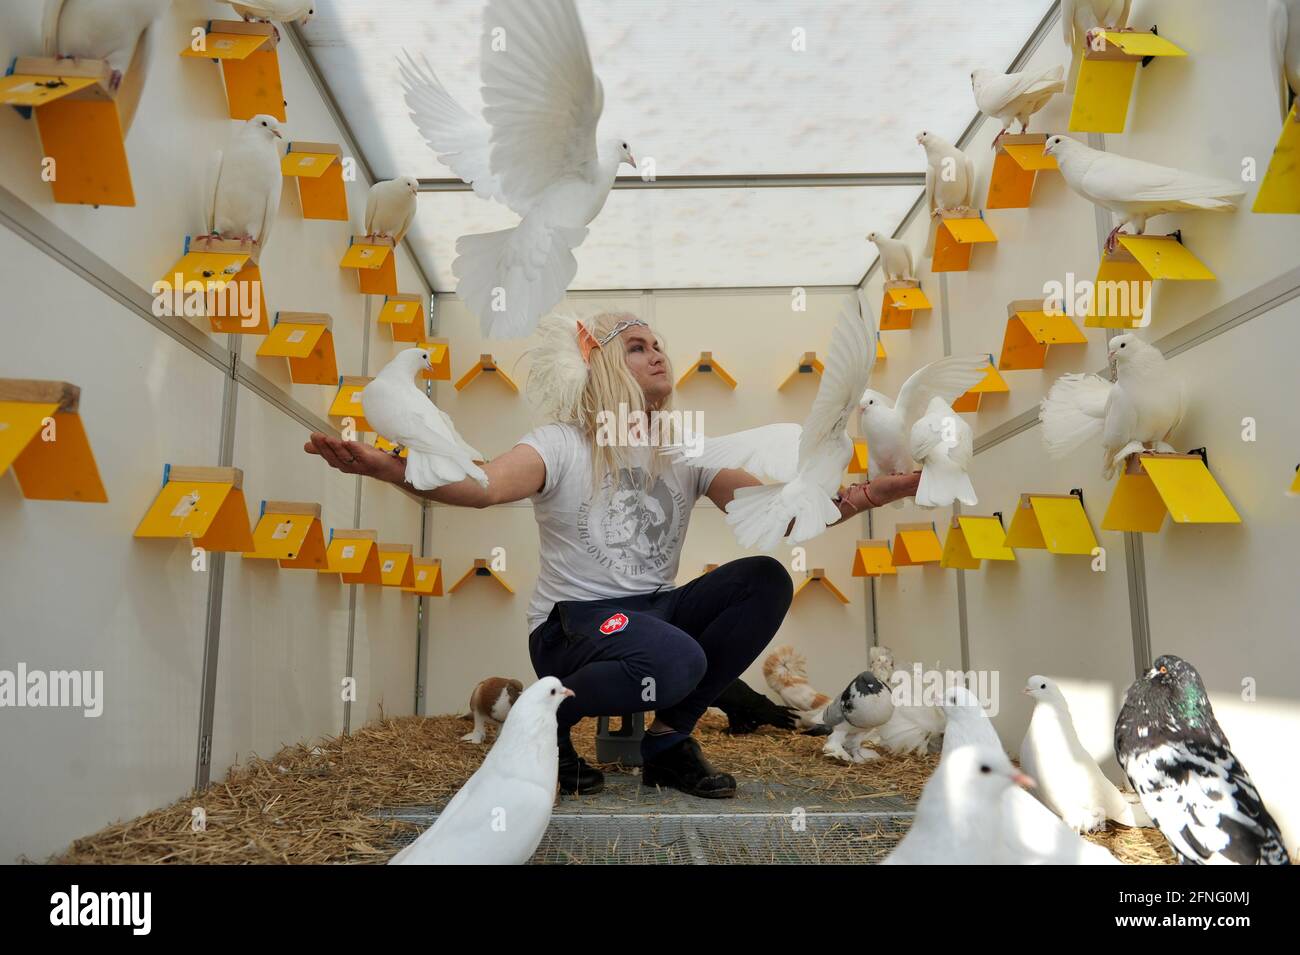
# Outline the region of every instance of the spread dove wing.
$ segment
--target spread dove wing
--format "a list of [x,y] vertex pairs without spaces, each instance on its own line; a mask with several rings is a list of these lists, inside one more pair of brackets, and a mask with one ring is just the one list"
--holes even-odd
[[1272,82],[1276,88],[1283,121],[1287,118],[1295,98],[1300,96],[1300,0],[1269,0],[1270,59]]
[[967,471],[973,456],[973,432],[969,425],[941,397],[933,397],[924,414],[912,428],[909,452],[912,458],[923,466],[915,498],[916,504],[921,507],[947,507],[957,501],[973,507],[978,501]]
[[917,141],[925,150],[927,159],[926,176],[926,199],[931,218],[926,250],[927,255],[933,255],[938,225],[938,213],[973,208],[976,172],[974,161],[957,147],[932,132],[924,131],[917,135]]
[[1074,94],[1085,41],[1089,31],[1098,27],[1117,29],[1127,26],[1132,0],[1063,0],[1061,18],[1065,43],[1071,51],[1072,58],[1068,80],[1067,93]]
[[253,239],[265,250],[279,206],[283,182],[277,142],[284,137],[276,118],[260,113],[236,127],[225,150],[215,152],[209,165],[208,186],[205,190],[205,224],[208,234],[230,239]]

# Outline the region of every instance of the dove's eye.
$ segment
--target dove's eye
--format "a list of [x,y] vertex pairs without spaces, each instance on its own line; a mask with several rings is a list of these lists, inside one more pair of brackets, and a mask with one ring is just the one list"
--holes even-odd
[[980,766],[980,772],[983,774],[989,774],[991,771],[991,767],[986,764]]
[[554,688],[550,691],[550,695],[555,695],[556,692]]
[[1121,349],[1125,348],[1127,343],[1121,343],[1120,347]]
[[1041,684],[1040,689],[1046,689],[1046,684],[1044,683],[1045,684]]

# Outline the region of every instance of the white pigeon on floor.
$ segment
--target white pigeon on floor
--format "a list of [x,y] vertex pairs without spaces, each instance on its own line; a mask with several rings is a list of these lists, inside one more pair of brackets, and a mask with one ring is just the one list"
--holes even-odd
[[1117,238],[1124,226],[1131,225],[1136,235],[1143,235],[1149,218],[1169,213],[1196,211],[1227,213],[1235,210],[1246,192],[1240,182],[1212,178],[1097,150],[1067,136],[1055,135],[1046,140],[1045,154],[1056,158],[1065,182],[1073,191],[1094,204],[1120,216],[1120,221],[1107,238],[1105,247],[1109,252],[1116,247]]
[[861,431],[868,443],[868,472],[870,477],[911,472],[914,464],[909,452],[911,430],[925,412],[932,398],[939,397],[949,403],[985,379],[989,366],[988,355],[972,357],[949,357],[927,364],[909,376],[900,389],[894,401],[876,390],[865,390],[859,401]]
[[886,281],[915,280],[915,271],[911,250],[905,241],[889,237],[882,233],[874,231],[867,235],[867,239],[878,248],[882,271]]
[[1286,119],[1296,98],[1300,96],[1300,0],[1268,0],[1270,39],[1270,58],[1272,81],[1277,91],[1282,119]]
[[984,68],[971,73],[972,86],[977,107],[983,114],[1002,122],[1002,130],[994,140],[994,148],[1013,122],[1020,122],[1019,134],[1027,132],[1030,118],[1046,106],[1053,96],[1065,90],[1064,68],[1059,65],[1048,70],[1029,72],[999,73]]
[[947,507],[958,501],[969,506],[977,505],[978,499],[967,472],[973,457],[973,432],[968,423],[955,412],[943,398],[936,396],[931,398],[925,414],[916,422],[911,431],[909,455],[923,467],[914,502],[920,507]]
[[419,184],[415,177],[401,177],[395,179],[377,182],[371,186],[368,192],[364,223],[365,236],[373,238],[379,236],[390,238],[398,245],[405,236],[416,214]]
[[1106,776],[1078,738],[1065,697],[1055,682],[1040,674],[1029,677],[1024,692],[1035,700],[1035,707],[1020,748],[1020,765],[1039,782],[1037,796],[1075,832],[1093,832],[1104,828],[1108,819],[1132,827],[1148,827],[1152,824],[1141,807],[1130,802]]
[[1068,374],[1057,380],[1041,403],[1040,416],[1045,447],[1051,457],[1062,458],[1088,441],[1101,437],[1103,448],[1103,477],[1112,479],[1129,455],[1148,449],[1168,453],[1175,451],[1167,440],[1182,418],[1184,404],[1181,384],[1158,349],[1128,331],[1109,340],[1108,355],[1115,366],[1117,379],[1114,384],[1095,374]]
[[303,25],[310,21],[315,12],[313,0],[238,0],[227,0],[238,15],[247,21],[280,22],[297,22]]
[[892,716],[894,709],[890,688],[870,671],[863,671],[838,696],[827,705],[822,716],[822,723],[833,731],[822,749],[824,754],[849,762],[858,763],[878,758],[879,754],[863,745],[868,734],[886,724]]
[[704,437],[697,446],[667,446],[664,453],[697,468],[740,468],[778,483],[740,488],[726,508],[726,519],[743,547],[770,550],[789,532],[787,540],[794,544],[816,537],[842,516],[833,501],[853,452],[853,441],[846,430],[859,396],[868,384],[875,357],[876,323],[860,291],[844,300],[813,406],[802,426],[794,424],[769,425],[717,437]]
[[555,677],[544,677],[526,689],[511,708],[496,741],[477,770],[440,813],[434,825],[390,860],[389,865],[490,864],[517,865],[526,863],[535,852],[549,824],[556,793],[558,775],[557,710],[562,701],[574,694]]
[[207,233],[228,239],[253,240],[265,251],[279,206],[283,182],[278,144],[284,135],[278,120],[266,114],[258,114],[236,127],[225,150],[213,154],[204,198]]
[[460,236],[453,266],[459,296],[479,319],[485,336],[511,338],[529,335],[541,317],[560,301],[578,270],[573,251],[587,238],[588,226],[602,210],[621,164],[637,165],[625,138],[597,134],[604,101],[603,87],[593,71],[585,35],[573,0],[489,0],[484,10],[480,60],[484,107],[481,119],[454,102],[426,64],[422,67],[409,60],[402,68],[407,104],[421,133],[442,162],[475,187],[476,193],[499,199],[521,218],[516,227],[491,233]]
[[405,480],[418,490],[428,490],[471,478],[484,488],[488,487],[488,476],[476,462],[484,459],[483,455],[464,441],[457,431],[450,417],[435,405],[425,392],[415,385],[415,376],[430,367],[428,351],[419,347],[403,349],[359,393],[365,419],[377,433],[407,452]]
[[1090,31],[1099,27],[1116,30],[1127,26],[1132,0],[1063,0],[1061,18],[1065,42],[1071,51],[1072,59],[1068,78],[1067,93],[1074,94],[1087,36]]
[[923,131],[917,135],[917,141],[925,150],[927,162],[925,190],[928,210],[931,216],[925,254],[933,255],[937,233],[939,213],[943,212],[974,209],[976,170],[974,162],[961,150],[935,133]]
[[116,90],[132,60],[144,31],[171,5],[171,0],[46,0],[43,21],[43,48],[45,57],[100,59],[108,61],[111,71],[110,85]]

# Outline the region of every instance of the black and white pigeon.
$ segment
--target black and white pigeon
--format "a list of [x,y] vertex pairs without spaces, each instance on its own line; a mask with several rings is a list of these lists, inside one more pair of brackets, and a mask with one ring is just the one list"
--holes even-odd
[[823,749],[824,754],[850,762],[859,763],[877,758],[879,754],[862,745],[863,738],[873,730],[887,723],[894,712],[891,690],[869,670],[861,673],[847,686],[840,696],[827,705],[822,717],[823,724],[833,730]]
[[1290,861],[1277,826],[1216,721],[1202,680],[1194,667],[1175,655],[1162,655],[1154,666],[1128,688],[1115,730],[1115,756],[1147,811],[1183,864],[1240,864],[1289,865]]
[[798,712],[787,706],[779,705],[763,694],[752,689],[738,678],[711,704],[726,713],[729,723],[727,732],[734,735],[750,734],[762,726],[772,726],[776,728],[794,730]]

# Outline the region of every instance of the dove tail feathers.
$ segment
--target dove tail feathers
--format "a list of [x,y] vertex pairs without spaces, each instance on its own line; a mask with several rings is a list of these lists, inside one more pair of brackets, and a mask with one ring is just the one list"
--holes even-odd
[[727,507],[726,521],[733,529],[738,541],[744,547],[770,551],[786,534],[786,528],[790,527],[789,540],[799,542],[817,536],[840,517],[840,511],[821,490],[813,486],[800,490],[792,484],[772,484],[738,489]]
[[1058,379],[1042,402],[1040,408],[1044,445],[1050,456],[1057,458],[1064,457],[1088,441],[1100,437],[1104,426],[1106,403],[1113,385],[1096,375],[1069,374]]
[[918,507],[946,507],[952,505],[955,500],[969,506],[977,505],[978,500],[968,474],[962,469],[952,465],[927,462],[923,467],[915,498]]
[[463,460],[454,460],[442,454],[437,454],[410,447],[408,451],[405,476],[407,481],[418,490],[429,490],[460,481],[468,477],[474,480],[484,489],[488,486],[488,475],[476,464],[467,458]]

